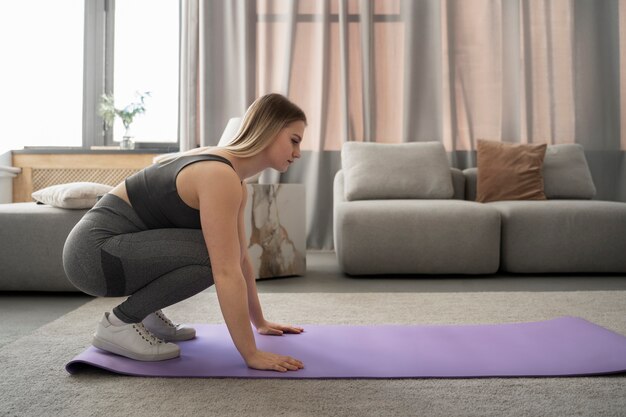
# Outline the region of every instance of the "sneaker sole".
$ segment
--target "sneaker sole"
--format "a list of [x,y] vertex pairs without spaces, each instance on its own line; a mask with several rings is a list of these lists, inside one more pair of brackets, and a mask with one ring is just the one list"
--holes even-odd
[[92,343],[95,347],[118,355],[141,361],[161,361],[175,358],[180,356],[180,350],[176,351],[157,354],[142,354],[128,350],[120,346],[94,336]]

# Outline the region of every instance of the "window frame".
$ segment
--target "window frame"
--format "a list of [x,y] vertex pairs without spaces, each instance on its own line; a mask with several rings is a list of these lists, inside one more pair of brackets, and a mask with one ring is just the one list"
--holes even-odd
[[[113,141],[113,129],[106,126],[103,119],[98,113],[100,98],[103,92],[109,94],[114,92],[114,39],[115,17],[115,0],[85,0],[84,51],[83,86],[83,130],[82,147],[89,149],[93,146],[114,146],[118,143]],[[169,152],[180,150],[180,140],[177,136],[175,141],[167,142],[135,142],[135,149],[148,149]],[[181,6],[179,0],[179,20]],[[179,125],[176,132],[180,132]],[[177,113],[177,124],[179,118]]]

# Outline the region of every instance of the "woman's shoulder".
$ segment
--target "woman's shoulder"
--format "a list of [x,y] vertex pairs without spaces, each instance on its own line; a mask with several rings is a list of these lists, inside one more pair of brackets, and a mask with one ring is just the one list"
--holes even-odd
[[[199,186],[213,184],[217,183],[227,185],[235,185],[240,186],[242,182],[239,177],[232,164],[218,163],[214,160],[208,159],[206,160],[199,160],[185,167],[180,172],[178,177],[186,182],[188,181],[197,183]],[[198,155],[214,155],[226,158],[220,153],[212,153],[204,153]]]
[[215,155],[224,157],[228,156],[228,152],[225,151],[219,147],[215,146],[207,146],[202,151],[197,154],[200,155]]
[[186,203],[192,207],[197,209],[201,206],[200,201],[210,198],[212,200],[229,200],[233,198],[239,201],[242,197],[241,192],[242,185],[236,172],[230,167],[223,163],[208,163],[211,161],[201,161],[192,164],[181,170],[176,179],[176,188],[179,195]]
[[[221,159],[225,159],[232,164],[231,157],[228,153],[217,147],[208,147],[200,152],[192,154],[186,155],[184,157],[200,157],[200,158],[208,156],[216,156]],[[208,162],[212,159],[207,159]]]
[[[218,162],[223,162],[220,164],[204,164],[204,166],[217,166],[221,165],[228,166],[231,171],[235,172],[234,164],[231,158],[232,158],[229,154],[218,149],[212,149],[207,151],[200,153],[194,156],[204,157],[209,156],[214,156],[218,157],[217,159]],[[217,160],[215,159],[209,158],[205,161],[201,159],[196,163],[205,162],[212,162]]]

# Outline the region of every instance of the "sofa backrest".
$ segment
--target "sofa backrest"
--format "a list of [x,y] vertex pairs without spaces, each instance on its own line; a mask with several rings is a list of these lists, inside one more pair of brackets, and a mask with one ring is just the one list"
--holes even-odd
[[342,147],[341,155],[344,178],[345,196],[347,200],[400,199],[448,199],[453,197],[454,191],[449,165],[444,146],[439,142],[417,142],[393,144],[366,142],[345,142]]
[[[454,193],[452,199],[462,200],[465,199],[466,186],[465,185],[466,178],[463,172],[456,168],[450,168]],[[346,201],[345,192],[345,182],[344,170],[340,168],[335,175],[334,180],[333,192],[334,198],[334,203]]]
[[471,201],[476,201],[477,179],[477,172],[478,172],[477,168],[469,168],[462,171],[464,175],[465,179],[465,199]]
[[461,170],[456,168],[450,168],[451,172],[454,191],[453,199],[461,200],[465,199],[465,183],[466,179],[465,176]]
[[[455,168],[450,168],[452,186],[449,193],[444,197],[432,196],[428,197],[420,195],[425,191],[414,188],[425,185],[415,181],[415,177],[426,178],[442,178],[443,172],[441,166],[447,164],[442,144],[430,143],[392,145],[384,144],[348,142],[342,150],[342,169],[341,180],[342,194],[345,200],[388,198],[449,198],[475,201],[476,197],[478,168],[469,168],[463,171]],[[547,147],[542,169],[545,196],[549,199],[592,199],[595,195],[596,191],[582,146],[578,144],[560,144]],[[429,155],[428,163],[416,163],[416,156]],[[409,179],[404,178],[402,182],[393,179],[406,173]],[[391,179],[381,184],[370,181],[373,177],[377,182],[381,179]],[[358,168],[350,175],[346,175],[348,169],[354,166]],[[433,184],[426,184],[426,189],[438,189]],[[363,168],[369,166],[375,168],[380,167],[372,172]],[[353,179],[353,183],[346,187],[346,180]],[[366,161],[366,165],[358,166],[362,161]],[[437,174],[428,175],[430,169]],[[398,192],[407,193],[401,197]],[[433,160],[438,160],[437,164],[433,165]]]

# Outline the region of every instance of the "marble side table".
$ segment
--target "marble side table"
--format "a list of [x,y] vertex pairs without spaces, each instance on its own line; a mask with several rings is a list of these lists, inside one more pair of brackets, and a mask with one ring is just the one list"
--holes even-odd
[[255,271],[257,279],[290,276],[304,275],[306,270],[305,195],[305,186],[301,184],[256,184],[247,184],[248,190],[248,198],[244,216],[249,255]]

